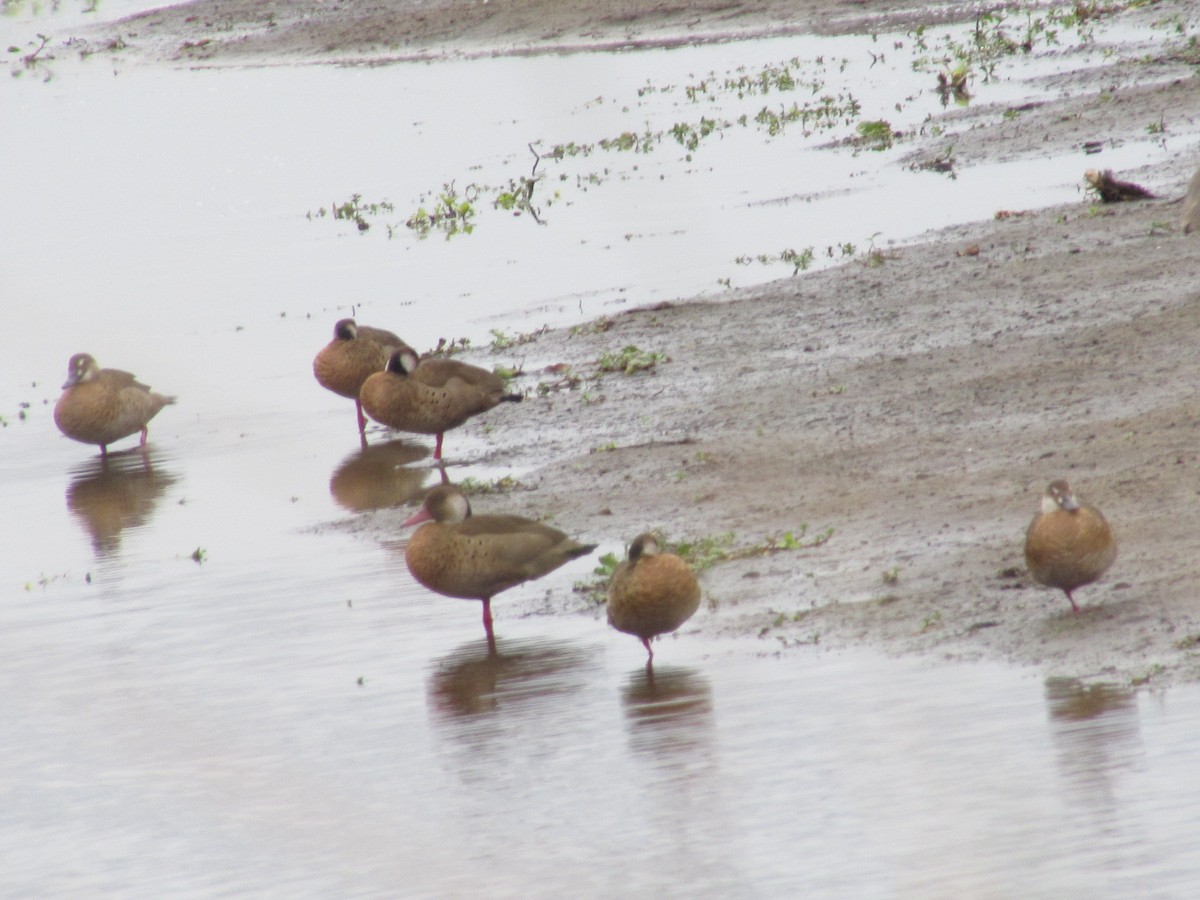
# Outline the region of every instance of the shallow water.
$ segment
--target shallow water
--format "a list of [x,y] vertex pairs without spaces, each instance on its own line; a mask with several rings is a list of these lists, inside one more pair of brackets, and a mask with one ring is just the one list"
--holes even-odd
[[[426,439],[357,443],[351,405],[315,386],[309,362],[342,314],[394,329],[415,345],[588,318],[627,306],[781,275],[779,267],[737,265],[736,256],[835,243],[902,240],[928,228],[1071,198],[1090,157],[964,170],[957,181],[896,166],[901,149],[875,155],[734,129],[687,160],[677,148],[572,161],[545,227],[484,210],[476,233],[450,241],[386,235],[384,224],[405,219],[421,194],[455,177],[492,185],[529,170],[528,140],[593,140],[693,112],[677,94],[694,77],[785,60],[810,46],[794,39],[647,53],[352,68],[166,69],[101,58],[56,61],[45,83],[27,73],[4,83],[5,164],[0,170],[5,261],[0,364],[0,506],[5,510],[0,665],[1,894],[446,896],[484,888],[490,896],[616,893],[631,896],[1180,896],[1200,865],[1194,780],[1197,688],[1150,696],[1068,683],[995,666],[938,666],[859,653],[772,656],[766,642],[704,644],[695,633],[662,643],[652,684],[637,643],[588,616],[521,615],[518,599],[496,601],[499,658],[486,655],[477,604],[435,598],[412,583],[402,561],[402,535],[383,547],[352,532],[375,508],[408,505],[436,480]],[[50,414],[70,354],[84,349],[181,399],[152,422],[149,453],[115,453],[108,463],[56,433]],[[897,60],[873,70],[863,63],[863,38],[817,42],[828,59],[848,58],[862,100],[909,129],[937,105]],[[453,478],[507,475],[500,438],[448,435]],[[357,192],[398,206],[367,233],[305,214]],[[563,594],[593,565],[584,559],[513,595]],[[1135,141],[1102,155],[1105,166],[1174,148]],[[1015,103],[1042,88],[1003,81],[992,99]],[[28,38],[27,22],[0,19],[5,46]],[[575,176],[607,170],[601,184],[578,191]],[[496,435],[517,409],[493,410]],[[618,543],[600,527],[586,539]]]
[[375,570],[346,583],[315,575],[306,594],[285,597],[263,585],[129,607],[114,598],[85,600],[10,635],[23,649],[0,662],[6,704],[4,886],[9,895],[109,892],[127,896],[245,893],[305,896],[446,896],[484,888],[490,896],[624,895],[631,896],[1028,896],[1181,897],[1200,861],[1195,845],[1195,688],[1151,696],[1032,677],[997,667],[885,661],[866,654],[757,657],[683,638],[661,644],[652,681],[635,642],[588,622],[505,619],[501,602],[499,656],[489,658],[470,603],[438,615],[391,573]]

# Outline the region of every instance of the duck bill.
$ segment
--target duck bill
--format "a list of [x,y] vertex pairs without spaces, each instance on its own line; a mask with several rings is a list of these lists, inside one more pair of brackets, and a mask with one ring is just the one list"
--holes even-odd
[[418,524],[432,519],[431,515],[424,507],[402,523],[402,527],[406,527]]

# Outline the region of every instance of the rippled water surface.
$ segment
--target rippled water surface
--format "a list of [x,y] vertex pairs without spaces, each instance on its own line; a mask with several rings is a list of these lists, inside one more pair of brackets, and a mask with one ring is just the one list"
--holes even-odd
[[[4,166],[0,467],[4,554],[0,560],[0,896],[511,896],[1186,897],[1198,878],[1197,688],[1139,695],[990,666],[950,666],[814,650],[778,658],[760,641],[707,643],[691,632],[661,643],[652,679],[639,645],[591,616],[522,615],[504,596],[496,602],[498,654],[487,654],[476,604],[433,597],[409,579],[400,535],[382,545],[353,532],[377,508],[410,505],[435,479],[427,441],[372,438],[360,451],[350,405],[315,385],[309,363],[343,314],[396,330],[415,345],[590,318],[627,305],[710,292],[787,272],[735,259],[785,248],[905,239],[927,228],[1074,197],[1085,159],[1016,163],[952,180],[898,166],[900,149],[877,154],[826,145],[845,131],[789,142],[737,127],[690,157],[669,139],[651,154],[598,154],[562,162],[539,188],[546,226],[483,208],[474,235],[418,240],[402,224],[425,193],[451,181],[493,186],[530,170],[529,141],[589,141],[694,114],[679,92],[702,75],[824,55],[829,78],[846,58],[866,114],[911,129],[940,104],[899,58],[872,69],[862,39],[765,41],[667,52],[416,64],[367,69],[318,67],[199,70],[70,57],[3,82]],[[153,422],[147,454],[122,441],[108,462],[56,433],[50,414],[71,354],[84,350],[180,398]],[[454,478],[507,475],[501,438],[447,436]],[[396,204],[367,230],[306,215],[356,194]],[[513,595],[565,594],[593,565],[583,559]],[[46,20],[0,19],[4,45],[23,45]],[[1172,151],[1173,145],[1133,143],[1106,151],[1105,164]],[[999,83],[992,98],[1011,103],[1044,89],[1016,80]],[[598,524],[588,540],[619,543]]]

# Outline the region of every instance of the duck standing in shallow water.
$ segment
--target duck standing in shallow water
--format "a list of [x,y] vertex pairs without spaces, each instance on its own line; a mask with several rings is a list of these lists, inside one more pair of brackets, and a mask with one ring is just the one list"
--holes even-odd
[[1094,507],[1080,504],[1066,480],[1057,480],[1050,483],[1043,495],[1040,510],[1027,529],[1025,545],[1025,559],[1031,574],[1036,581],[1047,586],[1063,590],[1076,614],[1080,611],[1072,595],[1073,590],[1098,580],[1112,564],[1117,554],[1117,546],[1112,530],[1101,512]]
[[91,354],[81,353],[71,357],[68,364],[68,378],[54,409],[54,421],[64,435],[77,441],[100,445],[101,457],[107,457],[107,444],[141,431],[140,446],[145,447],[148,432],[147,423],[165,406],[175,403],[175,398],[153,392],[128,372],[112,369],[101,369]]
[[357,325],[354,319],[346,318],[335,323],[333,339],[313,359],[313,374],[322,386],[340,396],[355,400],[359,433],[364,436],[366,421],[359,398],[363,384],[369,376],[383,370],[394,351],[412,349],[400,338],[387,330]]
[[426,522],[411,536],[406,549],[406,562],[413,577],[426,588],[449,597],[481,600],[483,604],[483,622],[490,646],[495,643],[489,601],[499,592],[547,574],[569,561],[594,552],[596,544],[581,544],[560,531],[542,523],[517,516],[499,514],[473,515],[467,497],[454,485],[439,485],[428,492],[421,510],[406,521],[405,526]]
[[627,558],[613,573],[608,592],[608,621],[617,630],[640,638],[649,655],[648,662],[653,660],[651,641],[655,636],[675,631],[698,610],[701,593],[699,584],[687,563],[676,555],[660,551],[657,539],[649,532],[638,536],[629,547]]
[[436,358],[419,359],[413,350],[394,351],[385,369],[370,376],[363,385],[360,395],[362,407],[370,417],[383,424],[401,431],[436,435],[434,460],[440,460],[444,432],[462,424],[472,416],[491,409],[502,402],[522,400],[521,394],[505,394],[503,380],[493,373],[481,368],[452,360]]

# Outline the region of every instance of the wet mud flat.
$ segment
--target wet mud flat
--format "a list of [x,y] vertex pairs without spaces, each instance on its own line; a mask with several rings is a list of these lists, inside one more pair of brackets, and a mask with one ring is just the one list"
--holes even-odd
[[[603,380],[598,404],[556,398],[537,433],[559,437],[549,450],[565,459],[539,471],[527,500],[512,494],[513,504],[597,537],[596,522],[615,535],[657,526],[682,539],[733,531],[744,545],[807,525],[809,535],[836,530],[822,546],[722,563],[702,580],[713,609],[696,617],[701,629],[718,634],[758,634],[766,651],[803,652],[863,643],[896,653],[929,653],[950,659],[1000,659],[1079,679],[1159,685],[1200,676],[1195,649],[1200,621],[1194,598],[1197,476],[1196,361],[1190,349],[1200,327],[1200,298],[1186,270],[1200,262],[1200,246],[1178,234],[1152,235],[1161,207],[1126,205],[1095,216],[1078,207],[976,226],[901,250],[876,269],[858,264],[751,291],[731,303],[693,303],[617,316],[604,336],[558,334],[542,340],[542,352],[584,364],[604,347],[623,342],[667,353],[672,361],[643,376]],[[1083,610],[1075,616],[1062,593],[1034,585],[1024,569],[1022,536],[1048,480],[1064,476],[1115,523],[1121,554],[1105,578],[1077,592]],[[578,433],[610,436],[617,448],[587,453],[574,438]],[[532,432],[525,450],[532,458],[546,445]]]
[[[835,529],[821,546],[729,561],[704,573],[707,604],[689,627],[713,635],[758,635],[764,653],[806,653],[856,644],[955,659],[995,659],[1042,668],[1049,675],[1157,686],[1200,678],[1200,612],[1195,601],[1198,465],[1196,399],[1200,242],[1178,228],[1181,197],[1200,152],[1182,142],[1166,163],[1120,173],[1164,199],[1102,206],[1081,193],[1079,203],[1031,212],[1037,198],[1014,196],[1005,215],[844,265],[708,299],[616,313],[591,327],[547,332],[523,347],[525,375],[515,383],[532,394],[518,416],[506,416],[493,465],[512,465],[522,488],[476,505],[545,519],[585,539],[619,542],[652,527],[678,539],[730,533],[745,546],[788,531]],[[1085,76],[1053,75],[1060,96],[1009,119],[998,109],[970,108],[946,114],[960,164],[1029,157],[1093,141],[1114,145],[1143,135],[1149,123],[1194,124],[1200,116],[1195,64],[1186,54],[1149,60],[1129,55]],[[471,27],[389,4],[386,38],[366,11],[344,22],[343,36],[314,20],[251,33],[243,15],[256,4],[221,4],[230,40],[210,40],[202,53],[219,62],[242,53],[335,55],[420,44],[405,33],[513,48],[521,3]],[[1067,477],[1082,497],[1102,508],[1116,529],[1121,554],[1104,580],[1077,593],[1083,612],[1073,616],[1063,595],[1030,582],[1020,553],[1023,533],[1047,481]],[[587,25],[602,4],[553,4],[564,18],[537,35],[549,45],[586,32],[598,43],[617,28],[643,35],[665,17],[679,36],[720,18],[716,8],[621,7],[607,29]],[[626,346],[662,353],[667,359],[634,375],[595,375],[599,355]],[[203,4],[191,4],[142,23],[165,34],[204,33]],[[812,26],[801,14],[774,19],[778,5],[721,4],[764,29]],[[375,514],[354,527],[365,534],[392,540],[406,511]],[[914,147],[913,160],[936,156],[946,141],[931,139]],[[585,377],[579,388],[560,387],[560,363]],[[1163,3],[1145,15],[1188,14],[1184,4]],[[589,608],[578,596],[554,601],[565,612]],[[867,6],[877,22],[886,23],[887,5]],[[541,610],[546,601],[513,599],[508,603]]]

